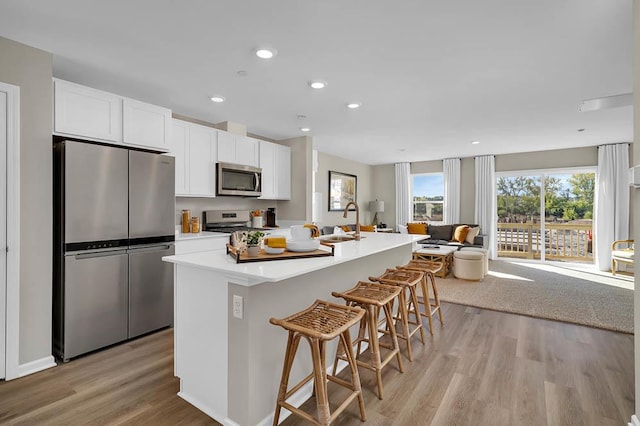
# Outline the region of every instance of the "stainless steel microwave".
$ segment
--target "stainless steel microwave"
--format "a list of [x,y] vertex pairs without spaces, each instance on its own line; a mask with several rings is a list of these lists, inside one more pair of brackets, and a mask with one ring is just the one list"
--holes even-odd
[[216,175],[217,181],[217,195],[253,197],[257,197],[261,196],[261,191],[262,169],[250,166],[222,162],[217,164],[217,171]]

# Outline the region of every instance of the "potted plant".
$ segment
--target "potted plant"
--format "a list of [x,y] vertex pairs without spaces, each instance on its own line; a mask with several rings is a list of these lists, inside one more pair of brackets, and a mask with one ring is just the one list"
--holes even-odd
[[247,246],[247,252],[249,256],[253,257],[259,254],[260,247],[260,243],[265,234],[264,232],[257,230],[255,231],[248,231],[243,233],[243,239]]

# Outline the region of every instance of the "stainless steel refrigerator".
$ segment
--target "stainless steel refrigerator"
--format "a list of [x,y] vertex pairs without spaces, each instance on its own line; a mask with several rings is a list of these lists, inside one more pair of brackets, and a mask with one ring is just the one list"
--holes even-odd
[[160,259],[164,256],[174,254],[175,220],[174,157],[147,152],[84,142],[66,140],[54,143],[54,240],[53,327],[54,354],[64,360],[171,325],[173,320],[173,268]]

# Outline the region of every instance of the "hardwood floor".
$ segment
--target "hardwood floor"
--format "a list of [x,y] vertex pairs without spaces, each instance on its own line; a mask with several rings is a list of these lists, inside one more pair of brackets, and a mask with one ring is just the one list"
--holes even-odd
[[[364,369],[360,370],[367,411],[367,425],[626,425],[634,411],[634,373],[633,336],[580,326],[444,303],[445,327],[436,322],[435,335],[428,338],[425,346],[414,340],[414,362],[405,361],[405,374],[399,373],[393,362],[383,373],[385,400],[379,401],[375,395],[375,374]],[[172,330],[166,330],[11,382],[0,382],[0,424],[37,425],[114,424],[201,425],[218,424],[178,397],[179,381],[173,377]],[[355,402],[335,422],[339,425],[361,425]],[[299,419],[290,415],[284,425],[305,424]],[[339,403],[340,391],[330,386],[330,397]]]

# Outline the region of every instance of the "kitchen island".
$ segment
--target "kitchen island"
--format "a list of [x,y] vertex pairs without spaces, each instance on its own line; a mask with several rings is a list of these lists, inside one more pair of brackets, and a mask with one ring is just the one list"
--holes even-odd
[[[363,233],[363,240],[338,243],[334,256],[237,264],[224,250],[217,250],[165,257],[165,261],[175,263],[175,285],[175,375],[180,378],[180,391],[178,395],[224,425],[271,425],[284,357],[287,335],[284,330],[269,323],[271,317],[282,318],[308,307],[317,299],[342,302],[333,298],[330,292],[346,290],[370,276],[382,274],[386,268],[406,263],[411,257],[413,244],[420,236],[401,234]],[[312,371],[308,347],[301,343],[291,374],[290,383],[296,383]],[[311,395],[311,382],[294,396],[294,405],[299,405]],[[336,342],[327,347],[327,365],[332,364],[335,353]],[[288,412],[283,410],[282,420]]]

